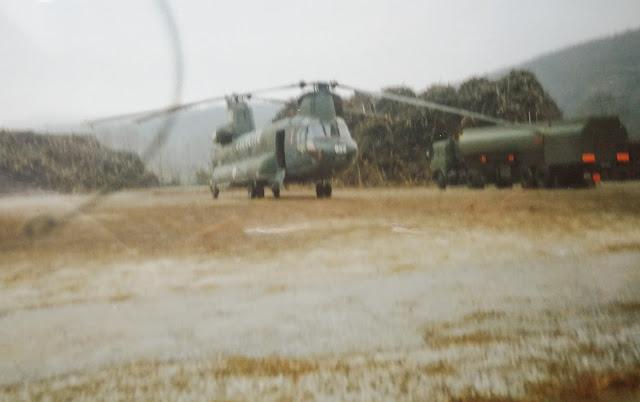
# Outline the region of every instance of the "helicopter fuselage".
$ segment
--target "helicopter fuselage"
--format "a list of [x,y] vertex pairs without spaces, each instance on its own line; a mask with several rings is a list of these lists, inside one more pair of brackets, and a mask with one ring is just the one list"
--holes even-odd
[[252,188],[258,189],[257,196],[264,195],[263,186],[271,186],[277,198],[281,184],[310,182],[323,183],[347,168],[354,162],[357,152],[357,145],[351,137],[346,124],[342,118],[323,122],[319,119],[305,116],[296,116],[292,118],[280,120],[266,127],[239,136],[232,142],[223,146],[219,146],[214,150],[212,163],[213,171],[211,183],[213,189],[219,187],[249,187],[250,197]]

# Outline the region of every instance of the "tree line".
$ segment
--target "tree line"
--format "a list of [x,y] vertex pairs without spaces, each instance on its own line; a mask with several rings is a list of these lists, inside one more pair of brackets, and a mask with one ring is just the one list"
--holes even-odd
[[[459,135],[464,128],[491,124],[465,117],[405,104],[386,99],[374,99],[358,93],[343,103],[344,119],[350,128],[352,135],[359,145],[359,154],[355,164],[338,178],[345,185],[371,186],[424,183],[430,179],[429,162],[426,152],[435,141]],[[513,122],[533,122],[562,119],[563,113],[544,89],[533,73],[525,70],[512,70],[509,74],[497,80],[475,77],[464,82],[456,88],[451,85],[434,85],[419,94],[405,86],[388,87],[384,91],[464,109]]]
[[132,152],[112,150],[100,144],[94,137],[79,135],[44,135],[31,132],[16,132],[0,131],[0,193],[10,192],[35,188],[65,192],[83,192],[96,190],[111,191],[127,188],[150,187],[159,185],[159,179],[147,170],[139,156]]

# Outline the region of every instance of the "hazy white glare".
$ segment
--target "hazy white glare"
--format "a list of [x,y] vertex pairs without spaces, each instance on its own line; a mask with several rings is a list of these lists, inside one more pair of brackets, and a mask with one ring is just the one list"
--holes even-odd
[[[421,90],[435,83],[453,83],[528,60],[538,55],[594,38],[611,35],[639,26],[640,3],[634,0],[619,0],[610,2],[569,0],[561,2],[545,0],[529,4],[504,0],[431,2],[398,1],[276,0],[272,1],[216,2],[195,0],[187,2],[170,1],[183,43],[185,71],[184,101],[288,83],[303,79],[334,79],[357,86],[377,89],[383,86],[405,84]],[[4,90],[0,94],[0,126],[56,120],[61,121],[142,110],[163,106],[169,101],[171,61],[165,29],[154,1],[101,1],[62,0],[46,3],[0,1],[0,51],[13,56],[0,67],[0,78]]]

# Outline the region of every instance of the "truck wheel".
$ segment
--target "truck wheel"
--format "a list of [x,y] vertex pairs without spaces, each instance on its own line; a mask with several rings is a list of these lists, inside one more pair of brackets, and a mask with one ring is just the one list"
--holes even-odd
[[503,189],[512,188],[513,184],[511,180],[507,179],[498,179],[500,180],[496,182],[496,187],[499,189]]
[[438,171],[436,174],[436,181],[438,188],[442,190],[446,189],[446,185],[447,185],[445,176],[444,175],[441,171]]
[[534,186],[534,179],[532,170],[528,166],[521,171],[520,176],[521,186],[526,189],[535,187]]
[[549,175],[547,171],[543,169],[541,169],[536,171],[535,176],[535,182],[538,188],[548,188],[549,186]]
[[484,184],[482,178],[478,172],[472,171],[470,171],[468,177],[468,188],[473,189],[482,189],[484,188]]

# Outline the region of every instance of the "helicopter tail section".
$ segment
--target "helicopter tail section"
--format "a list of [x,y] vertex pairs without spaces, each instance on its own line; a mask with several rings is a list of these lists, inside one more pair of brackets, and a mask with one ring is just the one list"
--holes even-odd
[[224,125],[220,126],[216,129],[215,139],[220,145],[225,145],[231,142],[241,135],[255,130],[255,123],[252,110],[243,97],[235,95],[227,98],[227,121]]

